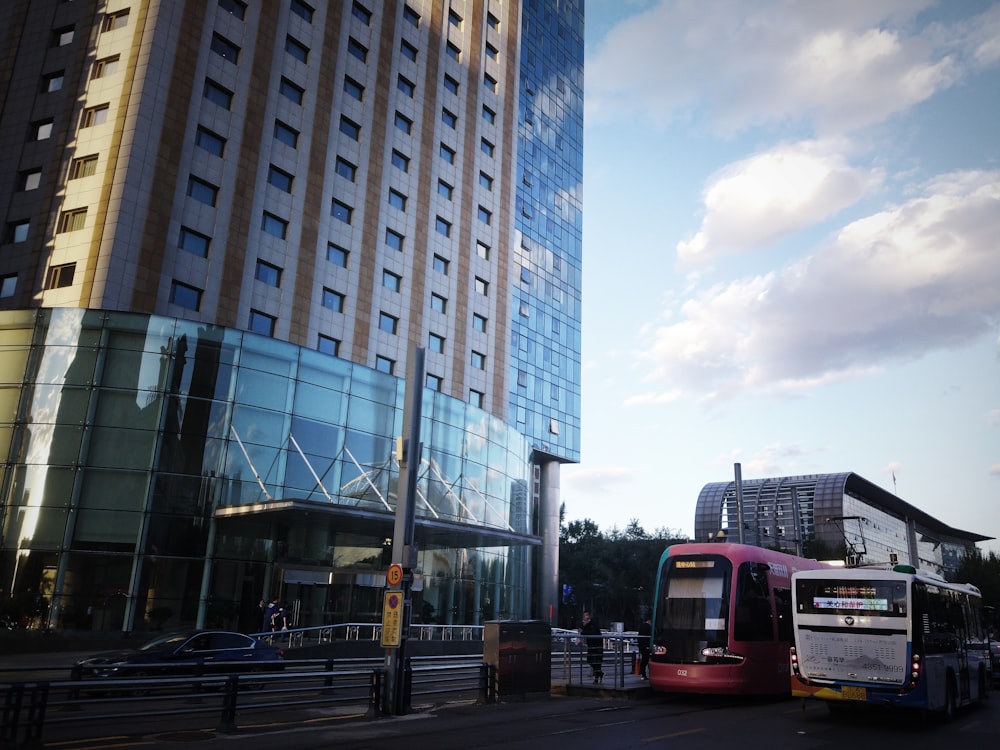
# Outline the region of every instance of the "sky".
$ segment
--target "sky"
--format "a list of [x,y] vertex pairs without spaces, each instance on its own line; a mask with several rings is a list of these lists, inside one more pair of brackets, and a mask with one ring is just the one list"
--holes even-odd
[[[738,462],[743,479],[852,471],[956,529],[1000,538],[1000,0],[586,0],[583,287],[582,450],[581,463],[563,467],[561,489],[566,521],[590,519],[606,532],[635,520],[648,532],[669,528],[693,537],[696,499],[704,484],[732,480]],[[979,549],[1000,552],[996,540]]]

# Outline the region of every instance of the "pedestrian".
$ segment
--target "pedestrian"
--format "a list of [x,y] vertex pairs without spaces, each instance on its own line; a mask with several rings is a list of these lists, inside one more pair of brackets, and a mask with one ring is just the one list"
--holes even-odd
[[651,620],[649,616],[646,616],[640,625],[638,631],[638,647],[640,655],[640,667],[639,674],[641,679],[648,679],[648,669],[650,657],[651,641]]
[[278,609],[278,600],[276,596],[267,603],[262,598],[259,605],[262,611],[262,623],[260,632],[268,632],[272,631],[272,620],[276,610]]
[[275,609],[271,619],[271,631],[274,632],[285,630],[287,630],[287,612],[286,608],[275,601],[276,608]]
[[602,633],[596,618],[592,618],[590,611],[584,611],[580,633],[584,637],[587,653],[587,659],[592,671],[593,684],[597,684],[603,680],[603,656],[604,646]]

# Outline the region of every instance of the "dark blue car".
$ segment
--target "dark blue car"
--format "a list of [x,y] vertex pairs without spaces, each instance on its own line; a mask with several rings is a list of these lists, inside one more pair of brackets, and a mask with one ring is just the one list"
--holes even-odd
[[77,679],[104,678],[126,679],[131,677],[161,675],[211,675],[223,673],[277,671],[283,658],[282,650],[265,642],[238,632],[206,630],[165,633],[136,649],[124,649],[99,653],[77,662],[73,672]]

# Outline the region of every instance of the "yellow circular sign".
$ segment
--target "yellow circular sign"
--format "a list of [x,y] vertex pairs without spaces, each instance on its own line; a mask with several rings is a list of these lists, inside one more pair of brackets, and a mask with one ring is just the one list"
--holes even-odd
[[397,564],[392,564],[388,569],[386,578],[389,585],[394,586],[398,585],[402,581],[403,573],[402,565]]

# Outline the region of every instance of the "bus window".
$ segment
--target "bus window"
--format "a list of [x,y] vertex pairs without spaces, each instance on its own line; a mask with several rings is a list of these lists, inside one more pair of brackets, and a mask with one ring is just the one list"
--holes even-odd
[[782,588],[775,588],[773,592],[774,596],[777,619],[778,640],[782,642],[789,643],[793,642],[794,631],[792,619],[792,597],[790,589]]
[[737,588],[737,598],[734,628],[734,641],[767,641],[774,640],[771,605],[769,600],[766,571],[766,566],[756,563],[741,563],[739,570]]

